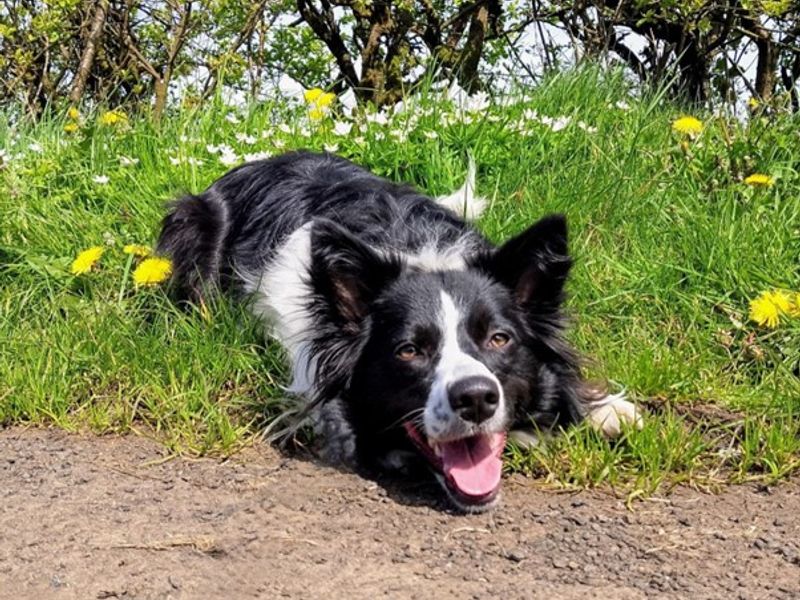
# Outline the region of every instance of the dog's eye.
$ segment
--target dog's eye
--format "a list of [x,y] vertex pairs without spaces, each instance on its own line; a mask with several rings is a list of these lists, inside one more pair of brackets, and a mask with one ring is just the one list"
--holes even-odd
[[489,342],[490,347],[495,348],[501,348],[505,346],[509,343],[511,339],[509,335],[505,333],[501,332],[496,332],[490,337]]
[[398,347],[396,351],[396,356],[400,359],[404,361],[409,361],[414,359],[420,355],[420,349],[413,344],[409,343],[405,343]]

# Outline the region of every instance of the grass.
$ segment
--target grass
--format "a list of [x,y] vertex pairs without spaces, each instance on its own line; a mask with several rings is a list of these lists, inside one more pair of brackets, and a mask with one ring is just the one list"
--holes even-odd
[[[153,244],[166,201],[183,192],[201,190],[229,168],[206,145],[228,144],[236,155],[327,146],[389,178],[411,182],[433,195],[449,191],[462,183],[468,152],[479,164],[479,190],[493,201],[479,225],[493,240],[503,240],[547,212],[567,213],[576,265],[570,285],[571,340],[590,360],[586,375],[607,379],[655,409],[644,428],[611,443],[580,427],[532,453],[509,449],[509,469],[533,474],[563,485],[615,485],[634,496],[681,482],[710,485],[753,479],[777,481],[800,468],[800,319],[785,318],[776,329],[763,329],[748,319],[748,302],[764,289],[800,289],[800,118],[766,113],[746,121],[700,114],[705,130],[694,140],[670,130],[672,121],[685,112],[653,93],[633,98],[621,76],[586,70],[553,78],[537,89],[518,91],[514,103],[483,109],[466,122],[452,117],[452,106],[432,92],[423,94],[416,107],[386,125],[377,123],[337,136],[331,119],[307,125],[303,106],[272,104],[236,111],[216,102],[204,107],[182,107],[158,126],[137,117],[116,125],[99,125],[97,115],[83,114],[78,132],[63,131],[70,118],[59,113],[36,124],[0,119],[0,224],[0,424],[40,423],[105,432],[136,431],[157,437],[174,452],[229,453],[251,440],[285,402],[280,388],[287,375],[279,347],[265,341],[240,306],[221,300],[207,314],[177,310],[160,288],[135,289],[129,276],[134,260],[120,252],[125,243]],[[107,248],[96,272],[72,277],[69,263],[81,249],[100,244]],[[558,131],[533,119],[530,110],[549,117],[570,116],[570,124]],[[741,180],[756,171],[776,178],[773,187],[750,187]],[[697,418],[691,407],[710,405],[732,418]],[[138,160],[138,165],[122,166],[120,156]]]

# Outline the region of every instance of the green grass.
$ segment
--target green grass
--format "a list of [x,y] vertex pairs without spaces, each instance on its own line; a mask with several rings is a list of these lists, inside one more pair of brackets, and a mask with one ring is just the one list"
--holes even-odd
[[[258,105],[238,114],[239,124],[228,121],[223,103],[177,111],[158,126],[134,117],[124,126],[97,126],[96,115],[83,115],[80,132],[64,133],[67,116],[53,116],[37,124],[0,125],[0,149],[5,149],[0,190],[0,424],[40,423],[105,432],[133,430],[157,437],[175,452],[229,453],[256,436],[269,418],[285,406],[280,387],[287,375],[279,348],[264,341],[255,323],[237,306],[222,299],[210,309],[210,318],[176,309],[161,289],[134,289],[123,243],[154,243],[166,201],[185,191],[198,192],[228,169],[205,145],[229,144],[239,154],[338,144],[338,152],[392,179],[411,182],[433,195],[449,191],[462,183],[468,152],[479,164],[479,189],[493,201],[479,225],[493,240],[502,240],[551,211],[567,213],[576,263],[570,285],[571,340],[589,358],[586,375],[607,379],[641,401],[657,397],[659,407],[641,431],[631,431],[613,444],[580,427],[535,452],[509,451],[509,468],[541,476],[563,485],[615,485],[634,495],[681,482],[710,485],[755,478],[773,481],[800,467],[800,319],[786,319],[773,331],[748,321],[748,301],[765,289],[800,289],[800,118],[788,115],[765,115],[746,122],[700,114],[706,130],[683,147],[669,125],[684,112],[655,93],[631,98],[622,77],[588,70],[551,79],[539,88],[518,92],[518,103],[482,111],[470,123],[448,122],[449,104],[427,93],[416,110],[417,124],[370,125],[366,131],[336,137],[328,120],[302,135],[302,106]],[[573,124],[558,132],[532,123],[529,135],[519,135],[514,125],[527,108],[551,117],[572,116]],[[78,278],[69,274],[70,262],[81,249],[100,244],[108,247],[97,271]],[[695,419],[682,406],[708,403],[736,416],[733,420]],[[770,173],[777,180],[771,188],[751,188],[741,181],[752,172]],[[136,166],[120,166],[120,155],[140,160]],[[399,142],[386,132],[404,130],[408,141]],[[573,125],[578,119],[598,129],[591,133]],[[255,144],[236,139],[236,133],[254,136]],[[105,186],[92,181],[99,174],[110,178]]]

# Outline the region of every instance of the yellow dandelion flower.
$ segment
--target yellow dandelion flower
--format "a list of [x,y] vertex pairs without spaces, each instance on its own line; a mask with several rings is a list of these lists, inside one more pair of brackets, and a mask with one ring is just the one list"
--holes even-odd
[[72,120],[75,121],[79,120],[80,116],[80,114],[77,108],[73,106],[68,109],[67,113],[67,117]]
[[319,108],[313,108],[309,110],[309,118],[313,120],[322,120],[325,116],[325,111]]
[[700,134],[703,130],[703,123],[697,118],[689,116],[684,116],[679,118],[672,123],[672,129],[677,132],[684,135],[694,136]]
[[318,97],[315,103],[318,107],[322,108],[326,108],[330,106],[336,99],[336,95],[332,93],[324,93]]
[[144,259],[133,272],[134,283],[138,286],[156,285],[163,282],[169,278],[172,273],[172,263],[168,258],[155,257]]
[[79,253],[73,262],[71,268],[71,273],[75,275],[81,275],[89,272],[101,258],[104,252],[104,248],[100,246],[94,246]]
[[764,292],[755,299],[750,302],[750,319],[759,325],[774,328],[778,326],[781,316],[790,313],[792,309],[792,302],[788,295],[784,292],[776,290]]
[[757,109],[760,105],[760,103],[758,99],[754,97],[750,97],[747,102],[748,107],[752,110],[753,110]]
[[319,88],[315,88],[308,90],[304,91],[304,98],[307,103],[311,104],[316,103],[319,98],[325,94],[323,90]]
[[151,253],[151,249],[147,246],[136,244],[128,244],[123,247],[123,253],[140,257],[148,257]]
[[67,133],[72,133],[76,132],[79,128],[78,124],[74,122],[70,122],[72,123],[66,123],[63,128],[63,131]]
[[755,173],[750,175],[744,179],[744,183],[751,186],[760,187],[770,187],[774,185],[775,181],[771,176],[764,174],[759,173]]
[[120,110],[114,110],[105,112],[100,116],[99,120],[102,125],[116,125],[128,122],[127,121],[127,115]]
[[800,316],[800,292],[795,292],[793,295],[793,301],[787,312],[791,316],[796,318]]

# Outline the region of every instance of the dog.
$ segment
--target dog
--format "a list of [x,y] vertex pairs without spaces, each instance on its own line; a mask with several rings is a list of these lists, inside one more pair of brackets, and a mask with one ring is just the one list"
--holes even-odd
[[608,435],[618,435],[622,422],[640,423],[636,407],[621,395],[605,395],[582,380],[577,355],[564,339],[563,291],[572,263],[568,251],[566,219],[561,215],[548,215],[496,248],[469,222],[483,211],[486,201],[475,195],[475,169],[472,161],[463,188],[434,200],[411,187],[390,182],[334,154],[299,151],[238,166],[213,183],[204,193],[178,199],[165,218],[156,251],[173,261],[172,289],[182,299],[197,303],[216,290],[228,290],[247,299],[248,306],[287,350],[293,377],[289,391],[298,398],[323,440],[322,455],[332,463],[398,471],[421,459],[431,469],[457,508],[474,513],[496,505],[501,485],[502,453],[509,435],[526,446],[537,443],[536,431],[555,431],[587,419]]

